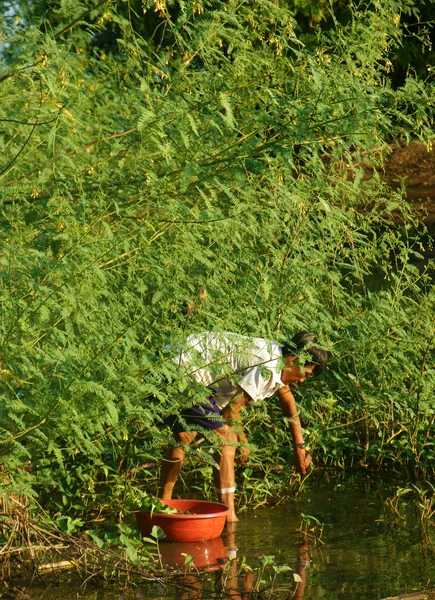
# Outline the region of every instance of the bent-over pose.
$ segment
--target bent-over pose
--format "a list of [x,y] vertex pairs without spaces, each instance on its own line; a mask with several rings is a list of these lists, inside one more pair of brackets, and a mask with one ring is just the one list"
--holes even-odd
[[[306,450],[295,400],[290,388],[292,384],[303,383],[309,375],[320,373],[327,363],[329,353],[315,346],[314,334],[304,332],[297,333],[290,343],[282,345],[262,338],[251,338],[233,333],[220,333],[204,332],[188,337],[186,348],[174,359],[187,375],[208,387],[210,393],[202,402],[166,419],[165,423],[171,426],[175,439],[180,445],[169,446],[165,453],[161,469],[159,496],[163,499],[170,499],[185,456],[183,447],[190,444],[200,430],[213,431],[220,438],[220,448],[216,455],[218,467],[214,469],[214,479],[219,500],[230,507],[231,513],[227,520],[231,522],[238,521],[234,507],[235,480],[234,463],[236,445],[240,447],[242,462],[246,461],[249,455],[248,442],[241,424],[241,410],[251,402],[270,397],[276,393],[284,416],[290,418],[290,430],[293,438],[295,467],[304,476],[311,463],[311,456]],[[309,359],[302,362],[300,355]]]

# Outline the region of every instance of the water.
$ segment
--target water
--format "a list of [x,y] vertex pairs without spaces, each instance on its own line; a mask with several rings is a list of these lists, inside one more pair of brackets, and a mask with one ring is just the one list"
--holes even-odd
[[[309,563],[306,570],[305,600],[317,598],[340,599],[383,598],[428,588],[435,579],[435,557],[431,548],[423,543],[417,520],[408,519],[405,523],[394,521],[392,513],[385,508],[385,498],[380,490],[367,489],[363,487],[349,489],[345,485],[316,489],[304,494],[295,506],[281,506],[254,517],[255,541],[256,550],[275,554],[279,562],[286,562],[296,566],[296,549],[301,518],[300,513],[313,516],[323,524],[321,535],[322,545],[313,540],[308,551]],[[238,543],[248,548],[249,536],[244,528],[238,535]],[[319,526],[313,530],[312,535],[319,535]]]
[[[165,587],[158,584],[139,584],[135,592],[121,594],[116,590],[91,588],[79,593],[71,591],[71,585],[29,590],[27,598],[42,600],[52,599],[127,600],[134,598],[177,600],[219,598],[247,599],[260,597],[253,591],[267,588],[276,574],[274,585],[264,597],[282,600],[290,598],[295,588],[293,572],[299,573],[301,581],[293,600],[362,600],[375,600],[435,588],[435,552],[420,526],[418,514],[409,507],[403,519],[398,518],[384,503],[393,493],[392,489],[387,490],[378,484],[365,482],[357,484],[333,484],[317,486],[303,492],[296,501],[238,514],[241,521],[234,527],[227,527],[221,538],[210,544],[191,544],[184,554],[197,557],[199,571],[204,571],[208,560],[210,572],[192,573],[178,580],[179,587]],[[178,563],[184,565],[185,556],[180,555],[184,549],[161,543],[162,559],[172,563],[178,552]],[[239,571],[245,561],[253,569],[253,573]],[[261,578],[262,561],[272,563],[265,567]],[[236,558],[224,565],[228,554]],[[221,596],[217,596],[216,590],[223,590]]]
[[[227,549],[237,547],[238,562],[243,557],[256,573],[261,566],[262,556],[273,557],[276,566],[289,565],[292,569],[278,575],[276,588],[271,597],[288,598],[289,594],[281,590],[293,588],[293,572],[299,572],[303,580],[300,585],[298,600],[312,600],[322,598],[330,600],[344,600],[379,599],[427,589],[435,586],[435,554],[429,541],[424,541],[417,513],[409,509],[405,519],[399,519],[386,507],[385,500],[394,493],[368,484],[332,485],[316,487],[303,493],[296,502],[263,508],[240,515],[240,521],[234,529],[224,531],[222,538]],[[212,592],[216,573],[203,586],[203,598]],[[237,585],[233,577],[232,586],[240,588],[247,583],[240,577]],[[272,566],[265,570],[265,588],[268,584],[267,573],[274,571]],[[169,593],[166,598],[178,598]]]

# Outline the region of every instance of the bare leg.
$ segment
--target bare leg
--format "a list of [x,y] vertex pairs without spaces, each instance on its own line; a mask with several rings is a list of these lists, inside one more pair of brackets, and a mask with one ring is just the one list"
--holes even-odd
[[222,438],[223,444],[220,449],[215,455],[215,459],[220,468],[214,468],[214,480],[219,500],[230,508],[231,512],[227,518],[227,522],[236,522],[239,520],[236,515],[234,506],[235,476],[234,469],[235,445],[237,442],[237,436],[227,424],[224,427],[213,430]]
[[[159,492],[158,494],[160,499],[171,499],[173,490],[175,484],[182,466],[185,457],[185,453],[182,447],[178,446],[170,446],[166,451],[162,460],[160,477]],[[197,435],[197,432],[182,432],[175,435],[176,440],[180,442],[184,446],[189,445]]]

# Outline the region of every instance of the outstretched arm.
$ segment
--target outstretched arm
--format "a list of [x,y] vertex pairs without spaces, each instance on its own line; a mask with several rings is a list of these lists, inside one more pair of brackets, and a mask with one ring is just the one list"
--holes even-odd
[[286,385],[277,391],[277,393],[282,411],[284,416],[290,418],[290,429],[292,436],[294,448],[294,460],[297,471],[303,475],[305,475],[313,459],[303,446],[304,442],[301,425],[295,399],[288,385]]
[[236,393],[228,405],[222,409],[222,413],[227,423],[233,430],[237,437],[238,442],[241,444],[239,448],[239,460],[244,463],[248,459],[250,452],[247,446],[248,441],[243,429],[241,421],[241,410],[246,408],[250,399],[249,395],[238,386]]

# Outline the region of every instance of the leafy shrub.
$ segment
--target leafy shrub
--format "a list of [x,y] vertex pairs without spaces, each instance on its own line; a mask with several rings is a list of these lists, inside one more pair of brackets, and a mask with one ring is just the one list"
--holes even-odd
[[[5,159],[1,174],[1,361],[0,447],[4,465],[4,490],[42,497],[47,505],[65,512],[121,507],[129,478],[155,488],[155,477],[147,466],[157,461],[170,436],[160,423],[183,403],[193,403],[204,391],[184,380],[163,348],[180,346],[187,334],[203,330],[229,330],[281,340],[299,329],[317,330],[333,356],[328,374],[308,387],[301,404],[307,435],[319,465],[394,464],[397,468],[431,470],[433,463],[431,391],[434,387],[432,270],[414,266],[429,238],[400,192],[389,189],[376,173],[392,139],[415,137],[428,143],[432,136],[433,109],[430,85],[409,76],[402,87],[393,91],[386,78],[390,50],[400,42],[402,33],[392,5],[355,8],[347,24],[319,35],[315,50],[306,48],[296,36],[293,15],[281,5],[264,0],[250,4],[185,2],[170,6],[157,1],[156,31],[151,35],[126,18],[122,3],[102,4],[92,12],[90,4],[72,2],[58,9],[50,31],[32,5],[17,4],[14,27],[9,13],[3,16],[6,66],[1,76],[4,97],[12,100],[2,105],[0,144]],[[271,401],[252,413],[247,428],[265,467],[288,461],[287,436]],[[116,29],[118,37],[105,46],[101,41]],[[201,468],[212,460],[204,445]],[[119,489],[117,504],[110,501],[112,489]]]

